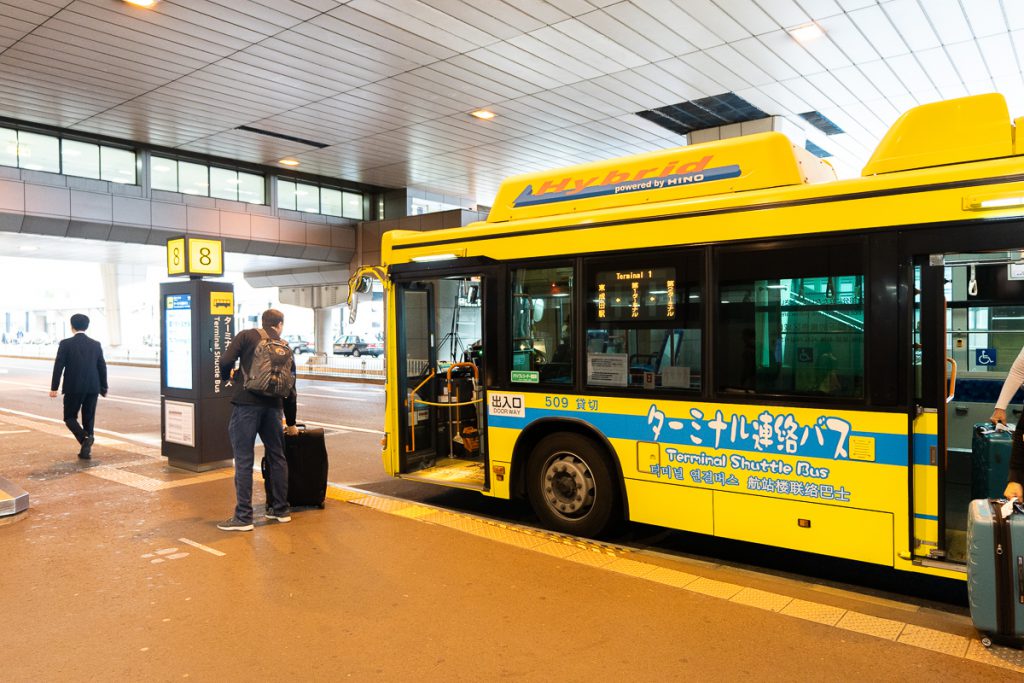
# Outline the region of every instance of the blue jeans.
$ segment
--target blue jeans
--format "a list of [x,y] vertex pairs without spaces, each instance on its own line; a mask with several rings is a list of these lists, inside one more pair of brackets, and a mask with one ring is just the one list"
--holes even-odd
[[287,498],[288,468],[283,448],[282,412],[280,408],[254,405],[234,405],[228,427],[234,457],[236,498],[235,518],[244,523],[251,523],[253,518],[252,495],[255,438],[258,433],[264,445],[270,482],[267,504],[268,509],[280,513],[288,512]]

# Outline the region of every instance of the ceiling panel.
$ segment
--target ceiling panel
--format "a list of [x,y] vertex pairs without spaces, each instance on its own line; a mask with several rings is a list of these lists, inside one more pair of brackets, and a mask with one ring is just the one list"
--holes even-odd
[[[495,0],[162,0],[153,12],[133,8],[115,0],[0,0],[0,115],[252,162],[271,163],[287,155],[301,160],[300,170],[391,186],[413,185],[488,202],[503,175],[683,144],[686,139],[635,115],[638,111],[733,92],[772,115],[784,116],[833,153],[836,168],[855,174],[891,122],[911,105],[996,88],[1008,96],[1012,113],[1024,116],[1024,2],[1005,0]],[[846,132],[825,138],[796,114],[820,110]],[[799,44],[787,30],[814,20],[825,36]],[[326,144],[324,149],[236,129],[240,124]],[[471,118],[468,113],[485,106],[499,115],[489,123]]]

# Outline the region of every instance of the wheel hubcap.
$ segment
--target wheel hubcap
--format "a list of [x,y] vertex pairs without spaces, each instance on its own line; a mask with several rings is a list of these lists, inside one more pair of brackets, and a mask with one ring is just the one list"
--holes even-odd
[[576,518],[584,516],[592,508],[595,497],[595,485],[593,475],[586,463],[573,453],[559,452],[549,458],[544,469],[543,494],[549,508],[563,517]]

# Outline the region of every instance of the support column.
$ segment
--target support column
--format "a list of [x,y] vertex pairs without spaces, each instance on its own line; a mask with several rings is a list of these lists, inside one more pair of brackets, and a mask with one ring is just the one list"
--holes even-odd
[[314,308],[314,321],[315,347],[318,352],[330,356],[333,351],[333,339],[331,338],[332,308]]
[[108,263],[103,263],[100,268],[104,294],[104,310],[107,323],[107,332],[110,347],[120,347],[122,343],[121,309],[119,291],[118,264]]

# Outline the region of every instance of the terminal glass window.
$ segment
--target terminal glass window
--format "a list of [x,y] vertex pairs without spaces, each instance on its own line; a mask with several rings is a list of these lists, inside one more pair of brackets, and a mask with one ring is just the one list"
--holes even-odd
[[257,204],[265,203],[265,179],[263,175],[241,172],[236,170],[153,156],[150,165],[150,184],[152,189],[198,195]]
[[573,344],[572,314],[574,274],[571,265],[539,268],[521,268],[514,270],[512,278],[512,355],[511,363],[513,383],[543,383],[570,384],[573,380],[574,349]]
[[362,220],[363,216],[362,194],[346,192],[333,188],[325,187],[279,178],[277,182],[277,207],[283,209]]
[[60,173],[59,139],[55,137],[19,131],[18,136],[18,145],[19,167],[26,169]]
[[177,177],[177,162],[174,160],[153,156],[150,165],[150,184],[152,189],[165,191],[178,192]]
[[209,167],[204,165],[181,161],[178,161],[178,191],[185,194],[209,196]]
[[210,167],[210,196],[212,197],[237,201],[238,197],[238,175],[236,171],[220,168]]
[[833,243],[824,246],[769,249],[722,250],[720,265],[718,321],[716,341],[718,387],[722,392],[855,399],[864,397],[864,252],[860,242]]
[[100,150],[101,171],[100,178],[106,181],[128,184],[133,184],[137,183],[136,172],[136,156],[133,151],[110,147],[102,146]]
[[238,200],[244,202],[256,204],[265,204],[265,179],[262,175],[240,172],[238,172]]
[[98,145],[70,140],[63,140],[61,152],[64,174],[91,178],[100,178],[100,154]]
[[343,192],[343,206],[342,215],[346,218],[359,220],[363,220],[364,216],[363,207],[363,200],[362,195],[355,193]]
[[17,131],[12,129],[0,128],[0,165],[11,166],[17,166],[18,152],[18,144]]
[[300,183],[296,183],[295,198],[296,196],[296,210],[305,212],[316,213],[320,213],[319,190],[318,186]]
[[320,191],[321,212],[326,215],[341,217],[342,213],[342,194],[340,190],[325,188],[321,188]]
[[700,391],[702,375],[702,339],[703,317],[702,298],[703,260],[701,251],[691,250],[676,253],[594,259],[587,263],[587,295],[586,380],[588,385],[653,390]]
[[15,166],[31,170],[37,170],[122,183],[132,184],[136,183],[136,156],[134,151],[7,128],[0,128],[0,165]]
[[296,202],[296,183],[287,181],[278,180],[277,185],[277,203],[279,208],[295,210]]

